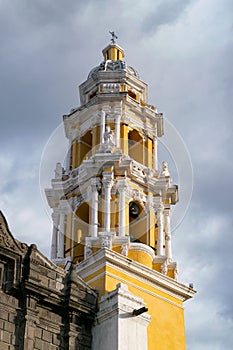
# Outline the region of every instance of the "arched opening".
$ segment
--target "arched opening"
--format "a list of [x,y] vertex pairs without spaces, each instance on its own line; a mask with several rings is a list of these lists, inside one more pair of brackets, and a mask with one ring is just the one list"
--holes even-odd
[[72,143],[72,144],[70,152],[70,169],[74,169],[81,165],[81,163],[82,161],[91,150],[92,148],[92,132],[90,129],[86,134],[81,137],[80,140],[75,139]]
[[84,159],[88,152],[90,152],[92,147],[92,132],[90,129],[87,133],[80,138],[80,143],[79,141],[80,149],[80,163],[81,163],[83,159]]
[[129,131],[128,136],[128,153],[131,158],[138,162],[143,163],[143,141],[142,137],[137,130],[133,129],[134,130]]
[[90,212],[89,205],[85,202],[84,202],[77,208],[74,223],[74,228],[73,226],[74,231],[73,254],[73,258],[75,263],[82,261],[84,258],[84,251],[85,239],[89,234],[89,218]]
[[143,243],[146,244],[147,242],[147,216],[145,210],[139,202],[135,201],[131,201],[129,204],[129,230],[130,240],[133,242]]

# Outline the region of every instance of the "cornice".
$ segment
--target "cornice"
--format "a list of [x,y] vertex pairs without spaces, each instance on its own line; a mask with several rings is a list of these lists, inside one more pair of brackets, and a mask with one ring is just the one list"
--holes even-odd
[[81,274],[83,278],[87,277],[89,275],[93,272],[94,266],[98,271],[97,266],[113,266],[121,269],[128,274],[130,274],[137,278],[141,278],[146,281],[147,281],[155,287],[183,301],[191,298],[195,294],[194,290],[179,282],[154,270],[151,269],[120,254],[107,248],[104,248],[99,250],[94,254],[87,259],[81,262],[77,267],[77,272]]

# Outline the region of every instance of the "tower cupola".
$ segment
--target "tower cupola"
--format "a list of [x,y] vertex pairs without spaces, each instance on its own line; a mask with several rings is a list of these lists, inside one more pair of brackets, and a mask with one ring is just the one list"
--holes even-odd
[[123,60],[124,58],[124,51],[121,47],[114,43],[113,45],[111,42],[111,44],[104,48],[102,52],[104,57],[105,62],[106,61],[109,60],[114,61]]

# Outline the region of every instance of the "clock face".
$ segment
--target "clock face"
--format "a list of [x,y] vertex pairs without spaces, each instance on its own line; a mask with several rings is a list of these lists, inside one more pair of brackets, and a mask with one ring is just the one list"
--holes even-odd
[[129,205],[129,216],[134,219],[138,217],[140,213],[140,209],[139,205],[134,202],[130,202]]

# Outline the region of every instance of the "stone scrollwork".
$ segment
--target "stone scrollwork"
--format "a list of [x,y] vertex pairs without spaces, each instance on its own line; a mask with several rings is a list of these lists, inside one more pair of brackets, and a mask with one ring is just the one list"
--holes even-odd
[[129,244],[128,243],[124,243],[123,245],[122,243],[121,250],[121,254],[125,256],[129,255],[128,254]]
[[174,270],[174,279],[177,280],[178,278],[178,272],[177,265]]
[[4,247],[14,249],[15,247],[15,245],[13,239],[10,237],[6,228],[1,222],[0,225],[0,245],[2,246],[6,246]]
[[137,190],[133,190],[132,194],[133,200],[137,201],[141,204],[144,205],[144,203],[146,200],[145,196],[142,191]]
[[80,207],[78,206],[84,202],[84,199],[82,195],[78,195],[80,196],[73,197],[75,198],[73,202],[73,210],[74,210],[78,207]]
[[107,248],[111,249],[112,247],[112,241],[110,236],[102,236],[102,240],[101,244],[102,248]]
[[92,255],[93,251],[92,253],[92,248],[90,246],[86,245],[85,248],[85,259]]
[[162,264],[161,269],[162,274],[166,275],[168,270],[167,263],[166,261]]
[[147,206],[147,210],[150,211],[155,211],[155,206],[153,202],[153,198],[151,196],[147,196],[147,204],[146,202]]
[[162,213],[164,209],[164,205],[161,203],[160,202],[157,206],[157,210],[158,214],[161,214]]

